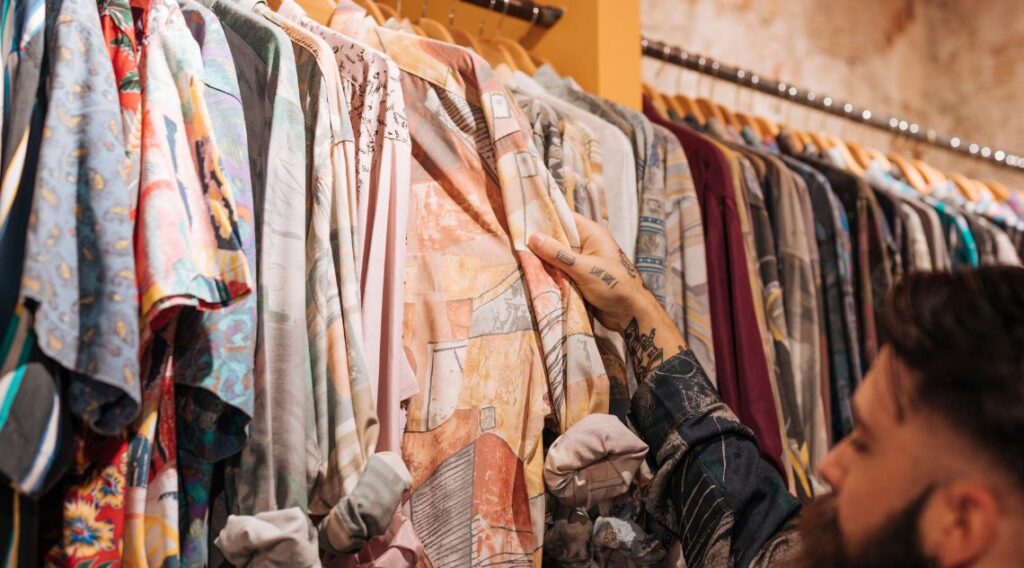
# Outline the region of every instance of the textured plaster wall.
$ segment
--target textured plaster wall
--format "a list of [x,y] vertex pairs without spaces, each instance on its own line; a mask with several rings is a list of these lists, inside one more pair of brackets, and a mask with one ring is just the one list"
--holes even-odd
[[[929,128],[1024,156],[1024,11],[1020,0],[653,0],[642,0],[642,30],[647,35],[767,75],[862,105],[881,113],[899,115]],[[828,131],[886,151],[897,150],[918,156],[946,171],[958,171],[974,177],[995,179],[1024,190],[1024,175],[922,145],[913,146],[901,139],[812,111],[652,60],[644,59],[644,79],[663,91],[708,96],[731,108],[765,115],[799,128]]]

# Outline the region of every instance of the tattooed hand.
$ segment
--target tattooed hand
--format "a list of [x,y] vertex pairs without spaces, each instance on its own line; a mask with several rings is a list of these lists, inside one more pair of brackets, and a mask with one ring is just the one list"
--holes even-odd
[[605,229],[596,223],[576,214],[576,223],[581,243],[582,251],[576,252],[559,242],[539,234],[532,234],[527,242],[535,254],[548,264],[565,272],[575,283],[586,300],[596,308],[599,321],[611,330],[623,332],[637,309],[636,305],[654,299],[644,287],[636,269]]
[[650,292],[645,288],[636,268],[605,228],[586,218],[574,213],[581,244],[581,252],[576,252],[555,240],[539,234],[531,234],[528,243],[532,251],[545,262],[563,271],[574,281],[586,301],[594,307],[597,319],[607,328],[624,334],[638,380],[642,380],[664,360],[684,349],[684,342],[681,334],[665,311]]

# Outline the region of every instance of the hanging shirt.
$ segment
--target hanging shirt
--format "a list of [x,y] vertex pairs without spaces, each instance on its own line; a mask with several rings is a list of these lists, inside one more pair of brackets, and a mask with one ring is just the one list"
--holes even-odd
[[288,0],[280,4],[279,13],[323,40],[334,53],[335,68],[340,77],[340,100],[344,101],[354,137],[355,152],[350,192],[353,235],[356,259],[356,277],[360,292],[365,366],[379,422],[379,434],[375,446],[378,451],[400,451],[404,419],[401,404],[419,389],[402,347],[406,243],[403,237],[408,218],[411,150],[405,107],[398,69],[386,56],[347,36],[310,19],[296,2]]
[[789,336],[787,340],[793,361],[800,413],[812,472],[828,450],[828,432],[823,410],[820,324],[818,302],[817,246],[813,231],[813,219],[809,228],[804,206],[808,196],[797,183],[793,174],[775,156],[763,155],[767,169],[766,199],[776,239],[783,302]]
[[757,434],[762,455],[782,473],[782,443],[762,337],[756,314],[746,253],[730,168],[713,142],[689,129],[661,118],[649,102],[645,100],[645,113],[652,121],[669,129],[681,142],[692,170],[704,224],[705,243],[718,385],[722,397]]
[[[65,402],[92,429],[110,435],[127,426],[140,407],[138,303],[135,282],[130,203],[131,166],[121,128],[110,128],[121,123],[114,73],[95,4],[71,0],[60,5],[59,12],[51,15],[53,48],[46,63],[50,70],[46,96],[36,108],[49,136],[40,136],[28,144],[39,153],[26,164],[25,174],[34,176],[34,183],[22,184],[18,194],[32,200],[32,222],[27,225],[22,296],[40,304],[33,312],[18,305],[7,336],[10,353],[30,354],[34,342],[46,356],[71,372]],[[68,539],[67,556],[118,558],[117,549],[124,527],[124,471],[111,468],[104,484],[96,484],[79,499],[64,499],[66,530],[76,525],[82,538]],[[52,468],[66,466],[53,439],[61,420],[54,394],[38,399],[52,404],[50,413],[23,403],[16,406],[5,428],[41,434],[38,443],[22,439],[21,444],[38,448],[32,477],[41,481]],[[5,363],[6,396],[12,397],[20,391],[17,379],[32,378],[36,390],[48,383],[40,377],[32,377],[29,366],[13,376]],[[42,429],[16,424],[29,409]],[[40,482],[11,475],[23,492]],[[72,436],[66,431],[63,442],[70,445]],[[48,364],[48,373],[57,373],[54,363]],[[32,530],[22,519],[14,524]],[[23,331],[12,334],[12,330],[24,325]]]
[[256,340],[253,389],[256,394],[248,439],[239,457],[233,460],[225,481],[233,498],[228,510],[237,515],[253,515],[259,512],[297,507],[304,513],[308,508],[308,490],[311,474],[315,471],[316,439],[313,419],[307,405],[310,374],[305,312],[306,204],[304,121],[299,99],[295,60],[288,36],[260,16],[246,11],[233,3],[211,0],[202,2],[217,15],[226,32],[240,86],[247,136],[256,221],[260,306]]
[[619,128],[632,143],[635,161],[639,206],[639,226],[636,244],[635,266],[640,273],[646,288],[664,305],[666,301],[665,272],[667,245],[665,237],[666,200],[665,193],[664,164],[666,149],[659,146],[650,121],[638,112],[586,93],[574,85],[562,80],[550,67],[545,66],[540,68],[534,78],[548,91],[598,116]]
[[252,288],[249,267],[238,228],[235,192],[221,170],[220,152],[206,100],[202,57],[176,1],[133,2],[142,28],[144,49],[140,64],[143,73],[142,172],[138,205],[136,249],[143,328],[143,364],[146,380],[143,412],[130,435],[127,470],[125,562],[159,564],[180,559],[177,449],[173,346],[176,334],[197,335],[176,318],[182,309],[216,310],[247,296]]
[[[46,102],[38,96],[43,70],[45,33],[44,29],[47,13],[45,0],[31,0],[23,2],[3,2],[4,24],[0,41],[0,56],[3,63],[3,81],[0,99],[0,130],[3,134],[1,143],[0,163],[0,236],[11,212],[28,159],[30,166],[34,168],[34,159],[28,156],[36,153],[29,148],[29,137],[33,123],[37,123],[35,107]],[[4,259],[12,259],[11,265],[20,264],[21,250],[17,259],[4,254]],[[17,282],[18,275],[11,275],[12,281]],[[34,175],[34,169],[29,170],[28,175]],[[0,315],[5,315],[1,307]],[[0,321],[8,321],[5,316]]]
[[708,273],[705,255],[704,234],[700,206],[689,164],[684,150],[678,139],[669,130],[655,124],[655,133],[666,145],[665,173],[667,214],[665,227],[667,247],[666,277],[668,294],[675,300],[669,304],[673,309],[668,312],[679,329],[683,330],[688,344],[704,368],[713,385],[717,385],[709,298]]
[[405,346],[420,385],[420,393],[411,399],[402,455],[413,475],[412,494],[406,506],[430,562],[436,565],[506,562],[540,565],[545,515],[541,434],[546,413],[560,433],[592,412],[608,413],[608,385],[580,296],[560,270],[545,266],[525,247],[528,234],[538,232],[578,248],[578,237],[566,202],[531,141],[526,121],[484,61],[464,49],[378,27],[367,40],[401,67],[403,94],[418,104],[408,106],[414,161],[408,239]]
[[549,104],[557,111],[588,127],[595,135],[599,144],[601,169],[605,196],[609,205],[608,218],[608,227],[613,237],[632,262],[635,258],[639,213],[636,173],[632,147],[628,139],[618,128],[597,116],[549,94],[541,85],[522,72],[517,71],[512,74],[517,87]]
[[[183,564],[189,566],[208,563],[208,516],[214,464],[239,452],[246,439],[246,430],[253,411],[253,371],[257,314],[257,294],[253,293],[240,301],[220,310],[203,312],[187,311],[180,315],[174,355],[174,379],[179,388],[176,392],[178,455],[182,484],[181,554]],[[184,20],[199,45],[202,59],[206,102],[220,155],[221,171],[234,192],[236,209],[236,224],[255,290],[256,280],[255,217],[246,130],[237,75],[223,27],[211,11],[197,2],[189,1],[182,5]]]
[[775,357],[774,361],[779,400],[779,409],[783,424],[780,430],[786,437],[786,452],[787,464],[792,473],[790,486],[794,494],[805,500],[814,495],[810,481],[812,472],[804,422],[800,418],[800,413],[794,364],[790,350],[788,326],[786,322],[782,288],[780,284],[779,261],[775,238],[762,185],[762,181],[767,172],[764,158],[747,150],[741,161],[744,171],[745,187],[755,233],[755,245],[758,256],[758,267],[764,286],[763,290],[765,311]]
[[813,209],[817,240],[819,245],[824,297],[826,304],[824,324],[827,328],[830,366],[830,396],[832,404],[832,418],[830,426],[834,440],[842,439],[853,427],[851,402],[852,392],[863,376],[857,342],[856,312],[849,273],[850,259],[850,248],[848,232],[843,228],[847,225],[846,214],[824,176],[808,166],[790,157],[782,157],[786,165],[803,178],[807,186]]

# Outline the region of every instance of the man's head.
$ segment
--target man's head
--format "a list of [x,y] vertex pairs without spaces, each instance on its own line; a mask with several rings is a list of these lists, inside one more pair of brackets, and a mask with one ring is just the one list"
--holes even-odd
[[911,274],[897,285],[880,310],[878,324],[883,348],[853,399],[855,430],[824,459],[819,471],[836,493],[811,506],[802,520],[809,561],[837,566],[950,566],[1018,565],[1024,561],[1024,268],[987,268],[946,274]]

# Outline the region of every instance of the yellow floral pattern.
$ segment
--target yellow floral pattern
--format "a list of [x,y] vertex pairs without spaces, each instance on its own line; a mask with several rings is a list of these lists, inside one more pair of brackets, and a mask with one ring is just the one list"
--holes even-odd
[[114,525],[111,521],[98,520],[99,504],[79,499],[75,500],[66,504],[65,511],[66,517],[64,527],[64,548],[70,556],[93,556],[100,552],[114,551]]

